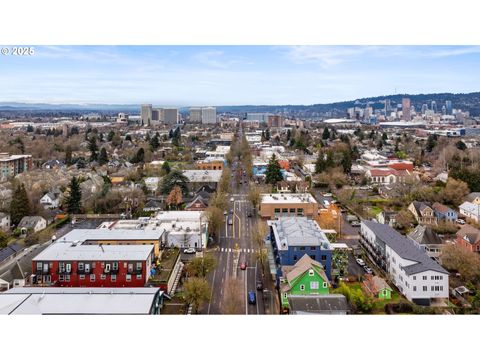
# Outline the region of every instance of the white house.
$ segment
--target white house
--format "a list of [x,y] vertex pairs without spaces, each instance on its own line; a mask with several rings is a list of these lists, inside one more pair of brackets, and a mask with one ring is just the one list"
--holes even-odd
[[17,227],[19,229],[20,229],[23,234],[26,234],[28,230],[30,230],[34,233],[35,233],[42,230],[46,228],[47,223],[45,219],[43,217],[37,216],[26,216],[21,219],[21,220]]
[[60,193],[56,192],[47,192],[40,200],[40,204],[46,209],[55,209],[59,207],[60,203]]
[[479,222],[480,220],[480,204],[476,204],[471,202],[466,201],[459,206],[460,214],[461,214],[475,221],[475,222]]
[[361,226],[362,243],[371,257],[381,267],[389,274],[390,279],[400,291],[408,300],[420,305],[430,305],[433,303],[446,300],[449,296],[449,273],[435,261],[428,256],[426,252],[414,244],[414,242],[394,230],[390,226],[371,221],[363,220]]
[[6,232],[8,232],[10,229],[10,225],[11,221],[10,219],[10,215],[2,212],[0,212],[0,230]]
[[154,192],[156,191],[159,185],[161,177],[147,177],[144,179],[145,185],[149,191]]

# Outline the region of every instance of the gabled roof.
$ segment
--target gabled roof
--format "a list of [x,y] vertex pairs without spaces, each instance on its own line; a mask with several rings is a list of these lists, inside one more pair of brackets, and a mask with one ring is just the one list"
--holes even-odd
[[412,241],[399,233],[389,226],[375,222],[366,220],[362,220],[362,226],[365,226],[375,233],[378,240],[382,242],[402,258],[415,262],[414,264],[403,268],[408,276],[416,273],[430,270],[448,274],[446,270],[436,262],[429,257],[424,250],[415,245]]
[[472,192],[466,196],[466,200],[470,202],[474,201],[475,199],[480,197],[480,192]]
[[26,216],[24,217],[23,217],[18,225],[18,228],[23,228],[21,227],[27,228],[31,228],[35,226],[39,221],[46,221],[43,217],[37,216]]
[[456,233],[457,237],[461,238],[473,245],[480,241],[480,230],[479,230],[472,226],[468,224],[466,224]]
[[303,274],[312,269],[318,273],[322,278],[325,282],[329,283],[328,279],[323,269],[322,264],[312,259],[306,253],[301,259],[297,261],[293,267],[284,267],[286,273],[285,275],[289,284],[292,285],[293,281]]
[[432,245],[441,245],[443,242],[441,238],[430,228],[422,225],[418,225],[412,232],[408,234],[408,238],[412,239],[414,241],[419,244]]
[[336,294],[330,294],[326,295],[289,295],[288,300],[291,314],[335,314],[344,313],[349,311],[348,303],[344,295]]
[[462,210],[468,213],[475,214],[476,216],[480,216],[480,205],[472,203],[467,201],[467,202],[462,203],[459,207],[461,211]]
[[368,289],[371,293],[378,294],[379,291],[385,289],[392,291],[391,287],[388,284],[384,279],[378,276],[372,276],[367,274],[365,279],[363,283]]
[[425,210],[426,209],[430,209],[431,211],[431,207],[426,204],[427,203],[417,201],[413,201],[412,203],[415,209],[419,214]]
[[436,201],[433,205],[432,203],[432,209],[433,209],[438,212],[443,214],[449,212],[455,212],[455,211],[447,206],[437,202]]

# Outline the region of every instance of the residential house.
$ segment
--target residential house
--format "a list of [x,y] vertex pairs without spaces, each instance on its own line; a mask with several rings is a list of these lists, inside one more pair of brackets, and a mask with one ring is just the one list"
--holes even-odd
[[161,179],[160,177],[147,177],[143,179],[146,187],[150,192],[155,193],[157,190],[160,183]]
[[290,186],[288,182],[286,181],[279,181],[281,182],[277,182],[276,187],[278,193],[290,193]]
[[437,225],[437,219],[435,216],[434,210],[428,205],[426,203],[417,201],[413,201],[408,207],[408,209],[414,216],[417,222],[422,225]]
[[476,222],[480,222],[480,203],[478,203],[466,201],[459,206],[459,210],[460,214],[465,216],[467,218],[472,220]]
[[364,281],[363,280],[362,286],[366,293],[374,297],[381,299],[391,299],[392,289],[384,279],[378,276],[374,276],[367,274]]
[[6,213],[0,212],[0,230],[4,232],[9,232],[11,224],[10,215]]
[[59,191],[53,191],[46,193],[40,200],[40,204],[46,209],[56,209],[60,206],[60,202],[61,192]]
[[317,261],[313,260],[305,253],[293,266],[286,265],[281,267],[281,271],[283,275],[283,280],[280,285],[280,290],[282,309],[289,309],[288,296],[293,295],[322,295],[329,294],[329,287],[331,286],[327,276],[324,271],[322,264]]
[[474,204],[480,205],[480,192],[471,192],[466,196],[465,200]]
[[155,212],[161,210],[162,210],[163,206],[161,201],[154,199],[149,199],[145,204],[143,208],[143,211],[146,212]]
[[0,249],[0,264],[4,262],[8,261],[14,258],[19,251],[21,250],[21,246],[17,244],[12,244]]
[[159,314],[163,305],[164,292],[157,287],[135,288],[104,287],[106,288],[92,287],[66,288],[29,287],[15,288],[0,294],[0,314],[9,315],[132,315],[154,315]]
[[[19,246],[16,252],[9,257],[15,261],[4,262],[0,274],[0,281],[3,285],[3,290],[7,290],[13,287],[21,287],[27,284],[32,273],[31,270],[32,259],[42,251],[41,247],[31,249],[27,252],[20,252]],[[2,291],[2,285],[0,285],[0,291]]]
[[435,261],[428,256],[426,252],[415,245],[413,241],[402,235],[387,225],[372,221],[363,220],[361,224],[361,243],[370,258],[387,273],[393,283],[408,300],[420,305],[430,305],[434,303],[442,303],[449,298],[449,273]]
[[437,222],[454,222],[458,219],[458,215],[456,211],[447,206],[437,202],[433,203],[431,208],[435,211],[434,212]]
[[288,265],[293,265],[306,254],[313,260],[321,263],[328,279],[331,279],[332,255],[333,250],[328,239],[316,221],[303,217],[290,217],[288,218],[281,218],[277,220],[270,220],[267,223],[270,228],[270,237],[276,264],[283,266]]
[[202,196],[198,195],[196,195],[192,201],[186,204],[185,210],[188,211],[204,211],[208,206],[208,201],[203,198]]
[[281,194],[262,194],[259,213],[262,218],[269,219],[274,219],[284,217],[294,217],[301,216],[312,217],[318,215],[318,209],[319,209],[317,200],[309,193],[283,193]]
[[390,168],[373,168],[366,171],[365,174],[367,178],[371,183],[380,185],[391,184],[400,182],[404,182],[406,177],[410,176],[412,174],[407,170],[398,170]]
[[397,212],[391,211],[381,211],[377,216],[377,221],[382,224],[386,224],[392,227],[394,227],[396,223]]
[[17,227],[17,228],[21,230],[22,234],[27,234],[27,232],[31,232],[35,233],[42,230],[46,228],[47,224],[47,220],[40,216],[26,216],[21,219],[21,220]]
[[457,245],[466,249],[472,252],[480,253],[480,230],[470,225],[466,224],[466,225],[462,226],[460,230],[456,234],[456,243]]
[[63,168],[67,165],[61,160],[55,159],[51,159],[42,164],[42,168],[43,168],[48,170],[56,168]]
[[428,256],[434,259],[439,260],[444,243],[438,234],[429,227],[422,225],[418,225],[415,229],[406,236],[413,241],[418,247],[422,249],[426,252]]

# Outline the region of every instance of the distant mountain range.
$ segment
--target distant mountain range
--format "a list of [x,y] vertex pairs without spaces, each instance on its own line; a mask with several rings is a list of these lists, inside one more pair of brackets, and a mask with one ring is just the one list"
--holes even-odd
[[[404,97],[410,98],[412,104],[418,111],[425,102],[430,109],[431,101],[435,101],[439,112],[447,100],[452,101],[453,108],[458,108],[466,111],[470,111],[471,116],[480,116],[480,92],[474,92],[472,93],[461,93],[407,94],[401,94],[370,97],[340,102],[322,104],[302,105],[248,105],[226,106],[217,106],[217,112],[221,113],[225,112],[236,113],[256,112],[285,113],[299,116],[310,117],[333,116],[341,116],[345,115],[347,109],[354,106],[364,107],[369,104],[376,109],[384,108],[384,100],[390,99],[392,107],[401,102]],[[36,103],[6,102],[0,102],[0,112],[16,112],[28,114],[49,113],[85,113],[90,112],[113,113],[119,112],[136,113],[140,113],[140,104],[126,104],[122,105],[114,104],[58,104]],[[180,112],[187,112],[189,107],[180,107]]]

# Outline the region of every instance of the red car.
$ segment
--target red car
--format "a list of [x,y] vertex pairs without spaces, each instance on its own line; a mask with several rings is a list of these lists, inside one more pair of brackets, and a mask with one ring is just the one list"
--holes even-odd
[[247,263],[246,262],[242,262],[240,266],[241,271],[242,270],[246,270],[247,266]]

